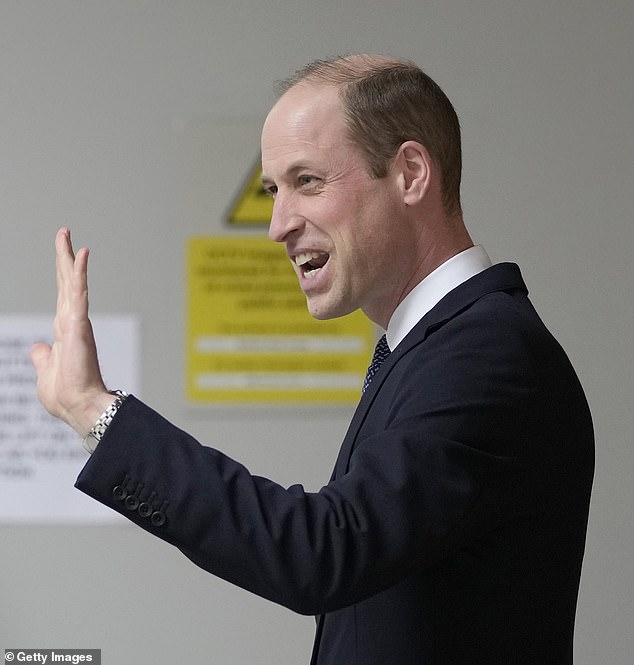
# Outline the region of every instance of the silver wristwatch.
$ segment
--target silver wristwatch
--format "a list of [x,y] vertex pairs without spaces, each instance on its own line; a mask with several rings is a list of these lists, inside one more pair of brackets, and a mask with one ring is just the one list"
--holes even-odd
[[119,390],[110,392],[117,397],[112,404],[104,411],[95,424],[83,440],[83,446],[85,450],[92,454],[101,440],[103,436],[118,410],[128,396],[126,392]]

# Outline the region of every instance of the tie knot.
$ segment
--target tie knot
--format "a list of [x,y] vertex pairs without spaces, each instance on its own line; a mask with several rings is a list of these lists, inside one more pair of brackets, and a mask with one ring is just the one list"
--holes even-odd
[[385,333],[378,341],[376,345],[371,363],[367,371],[363,386],[362,392],[365,392],[372,380],[372,379],[389,355],[390,352]]

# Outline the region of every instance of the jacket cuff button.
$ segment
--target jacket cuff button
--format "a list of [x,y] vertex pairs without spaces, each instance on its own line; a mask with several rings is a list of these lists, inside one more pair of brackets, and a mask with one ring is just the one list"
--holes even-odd
[[146,502],[141,502],[138,508],[138,513],[141,517],[146,518],[150,517],[152,513],[152,508],[150,504]]
[[160,511],[155,511],[151,516],[150,520],[151,520],[152,525],[157,527],[161,526],[165,523],[166,519],[165,514]]
[[127,496],[127,492],[124,487],[120,486],[122,485],[118,485],[114,487],[112,492],[113,496],[116,501],[123,501]]

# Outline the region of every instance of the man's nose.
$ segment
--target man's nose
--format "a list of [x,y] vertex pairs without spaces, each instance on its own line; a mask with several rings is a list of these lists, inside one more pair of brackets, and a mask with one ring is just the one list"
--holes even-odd
[[289,198],[284,196],[278,191],[274,200],[273,210],[269,227],[268,235],[271,240],[277,242],[284,242],[287,238],[289,234],[300,229],[303,223],[302,218],[293,207]]

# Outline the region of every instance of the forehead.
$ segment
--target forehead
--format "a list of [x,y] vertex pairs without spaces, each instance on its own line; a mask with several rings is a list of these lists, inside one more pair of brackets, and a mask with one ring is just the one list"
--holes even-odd
[[271,110],[264,124],[262,132],[262,159],[274,159],[282,153],[291,150],[298,150],[302,148],[331,148],[346,141],[344,117],[338,89],[333,86],[298,84],[283,95]]

